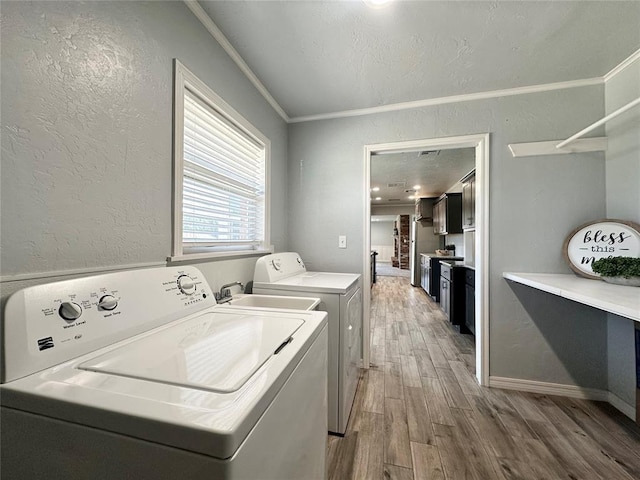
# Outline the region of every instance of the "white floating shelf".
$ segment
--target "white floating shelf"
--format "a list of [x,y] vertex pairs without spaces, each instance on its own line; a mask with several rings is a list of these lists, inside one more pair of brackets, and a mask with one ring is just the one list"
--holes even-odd
[[577,302],[640,322],[640,287],[623,286],[610,284],[603,281],[584,278],[571,274],[514,273],[510,272],[504,272],[503,277],[509,280]]
[[564,147],[556,148],[561,140],[525,143],[511,144],[508,145],[513,157],[519,157],[568,154],[573,153],[579,153],[599,151],[606,151],[607,147],[607,137],[595,137],[589,138],[574,140],[568,145]]

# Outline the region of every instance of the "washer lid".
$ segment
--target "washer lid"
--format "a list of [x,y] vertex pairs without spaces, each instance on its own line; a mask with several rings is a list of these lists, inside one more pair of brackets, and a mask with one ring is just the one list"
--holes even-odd
[[144,337],[80,364],[80,369],[222,393],[237,391],[280,347],[288,342],[293,334],[305,322],[301,318],[283,317],[276,321],[271,317],[255,314],[242,315],[223,313],[207,313],[188,322],[184,322],[150,336]]

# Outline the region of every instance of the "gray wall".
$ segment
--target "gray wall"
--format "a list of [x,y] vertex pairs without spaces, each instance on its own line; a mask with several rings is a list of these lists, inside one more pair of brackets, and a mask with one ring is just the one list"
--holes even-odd
[[[292,124],[289,131],[289,163],[290,225],[290,247],[298,252],[318,270],[363,272],[364,192],[364,145],[370,144],[491,132],[490,181],[490,375],[579,385],[606,389],[606,326],[603,314],[591,309],[577,311],[563,306],[531,289],[516,289],[501,278],[504,271],[569,273],[561,254],[564,238],[575,226],[605,214],[605,182],[603,154],[597,153],[513,159],[506,144],[566,138],[604,115],[604,86],[594,86],[461,103],[349,118]],[[349,234],[349,248],[340,251],[335,245],[338,234]],[[531,304],[552,303],[559,309],[531,308]]]
[[[634,221],[640,224],[640,106],[637,106],[607,123],[606,132],[608,139],[608,147],[606,155],[607,201],[607,217]],[[608,366],[609,390],[630,405],[635,405],[635,371],[633,364],[635,355],[634,346],[634,326],[631,320],[610,314],[608,318]],[[606,113],[608,114],[640,96],[640,58],[606,82],[605,97]]]
[[[272,198],[271,241],[279,251],[286,249],[287,126],[230,59],[183,2],[20,2],[2,1],[2,60],[1,83],[2,135],[1,260],[3,276],[161,261],[171,254],[172,160],[172,59],[177,58],[272,141]],[[210,262],[205,268],[214,288],[226,280],[251,280],[255,259]],[[29,281],[4,283],[2,296],[26,285]]]
[[371,245],[380,245],[393,246],[393,235],[394,221],[381,221],[379,222],[371,222]]

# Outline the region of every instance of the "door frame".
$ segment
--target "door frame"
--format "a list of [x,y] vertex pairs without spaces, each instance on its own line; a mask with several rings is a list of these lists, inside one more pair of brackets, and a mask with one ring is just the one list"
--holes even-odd
[[371,215],[370,194],[371,154],[376,153],[396,153],[416,150],[438,150],[468,148],[475,148],[476,180],[476,199],[475,260],[476,282],[475,309],[476,319],[476,376],[480,385],[488,385],[489,377],[489,181],[490,133],[480,134],[364,145],[364,215],[363,280],[363,340],[363,367],[370,368],[370,323],[371,285],[370,245],[371,237],[370,219]]

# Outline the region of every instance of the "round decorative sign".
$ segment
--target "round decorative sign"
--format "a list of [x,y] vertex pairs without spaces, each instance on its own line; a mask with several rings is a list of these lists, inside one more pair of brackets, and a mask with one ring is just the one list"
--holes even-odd
[[594,279],[600,279],[599,275],[592,270],[591,266],[594,261],[606,257],[640,257],[640,225],[629,221],[605,219],[594,222],[590,222],[580,226],[569,234],[564,243],[564,255],[573,271],[582,276]]

